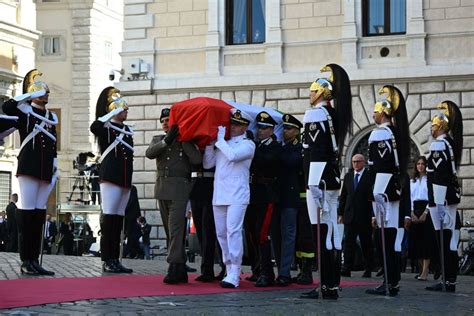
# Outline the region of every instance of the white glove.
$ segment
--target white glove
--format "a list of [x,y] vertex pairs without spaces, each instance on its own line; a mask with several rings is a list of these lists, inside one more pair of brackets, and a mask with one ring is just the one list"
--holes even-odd
[[224,126],[219,126],[218,129],[217,139],[218,141],[223,140],[224,140],[225,135],[226,131],[226,127]]
[[[323,208],[323,204],[322,197],[323,199],[323,193],[321,189],[317,186],[310,185],[309,188],[313,197],[314,200],[317,207],[318,208]],[[328,210],[325,210],[323,209],[323,212]]]
[[104,123],[109,121],[110,120],[115,116],[124,111],[124,108],[120,107],[115,109],[103,116],[98,119],[100,121]]
[[27,101],[44,96],[46,94],[46,90],[44,89],[43,89],[42,90],[31,93],[27,93],[20,95],[14,97],[13,99],[18,102],[23,102]]
[[384,205],[386,203],[385,196],[381,194],[376,194],[374,197],[376,203],[382,205]]
[[31,93],[31,99],[39,98],[45,95],[46,95],[46,91],[47,90],[43,89],[42,90]]

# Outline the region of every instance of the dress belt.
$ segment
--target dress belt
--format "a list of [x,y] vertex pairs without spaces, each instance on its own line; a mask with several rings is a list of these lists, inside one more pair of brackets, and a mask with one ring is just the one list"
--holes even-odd
[[214,172],[192,172],[191,174],[191,178],[213,178],[214,176]]

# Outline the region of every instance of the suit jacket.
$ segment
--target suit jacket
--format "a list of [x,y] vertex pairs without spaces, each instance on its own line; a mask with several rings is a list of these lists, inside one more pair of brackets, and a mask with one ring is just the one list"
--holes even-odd
[[201,164],[202,160],[202,156],[199,150],[193,143],[187,142],[180,142],[176,140],[169,145],[164,142],[164,135],[154,136],[145,154],[148,159],[156,159],[157,171],[157,178],[155,186],[155,197],[160,200],[188,200],[192,189],[191,172],[191,165]]
[[49,223],[49,234],[48,234],[51,241],[54,241],[56,236],[58,232],[57,227],[55,222],[51,221]]
[[358,187],[354,190],[354,170],[349,171],[345,176],[339,200],[338,215],[343,217],[344,224],[366,224],[370,225],[373,212],[371,199],[372,193],[373,176],[366,167],[363,173],[359,180]]

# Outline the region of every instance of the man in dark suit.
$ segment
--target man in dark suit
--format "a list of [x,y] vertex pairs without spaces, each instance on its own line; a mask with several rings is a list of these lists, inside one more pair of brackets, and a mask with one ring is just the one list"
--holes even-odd
[[46,218],[44,233],[44,237],[43,242],[44,240],[44,245],[43,247],[47,254],[51,254],[52,243],[53,244],[55,240],[55,236],[57,235],[57,228],[56,223],[51,220],[51,214],[47,213]]
[[344,266],[341,272],[342,276],[350,277],[352,267],[353,267],[357,236],[359,236],[360,241],[364,258],[365,271],[362,277],[371,277],[371,272],[373,257],[373,250],[371,238],[372,234],[371,218],[373,213],[372,208],[372,204],[369,198],[371,195],[373,179],[366,168],[365,170],[365,158],[362,154],[357,154],[352,157],[352,169],[344,176],[344,182],[339,200],[338,217],[338,222],[344,224]]
[[18,202],[18,193],[12,193],[10,203],[6,206],[7,224],[7,228],[9,239],[7,251],[12,252],[18,252],[18,233],[15,213],[17,209],[16,203]]

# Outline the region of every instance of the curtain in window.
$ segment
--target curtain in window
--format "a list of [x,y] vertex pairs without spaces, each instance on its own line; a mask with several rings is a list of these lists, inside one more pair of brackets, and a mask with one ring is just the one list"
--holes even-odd
[[404,0],[392,0],[390,4],[390,32],[393,33],[401,33],[406,32],[406,1]]
[[379,34],[384,33],[384,0],[369,0],[369,6],[368,4],[369,9],[368,30],[367,30],[369,34]]
[[252,5],[252,43],[261,43],[265,41],[265,0],[253,0]]
[[247,42],[247,0],[240,0],[236,1],[233,1],[233,44],[242,44]]

